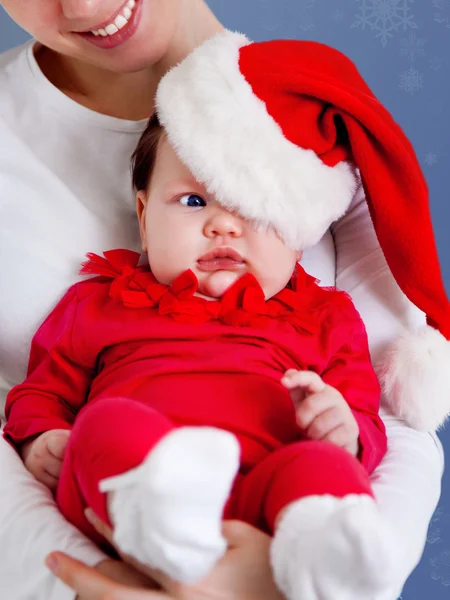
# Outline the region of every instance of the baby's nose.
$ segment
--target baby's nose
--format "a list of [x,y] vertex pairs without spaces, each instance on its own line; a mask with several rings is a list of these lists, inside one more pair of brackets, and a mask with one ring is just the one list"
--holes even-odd
[[239,216],[235,215],[224,209],[218,208],[208,221],[206,225],[206,233],[210,236],[214,235],[238,237],[242,234],[243,225],[242,220]]

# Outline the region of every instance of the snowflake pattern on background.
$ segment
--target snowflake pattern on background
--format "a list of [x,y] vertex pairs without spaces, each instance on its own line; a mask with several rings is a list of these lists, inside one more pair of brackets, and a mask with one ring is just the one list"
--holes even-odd
[[415,68],[411,67],[400,75],[400,79],[399,88],[407,93],[413,95],[421,89],[423,88],[424,82],[424,75]]
[[[439,543],[441,540],[441,528],[437,525],[441,520],[444,515],[443,509],[439,505],[436,509],[430,522],[427,534],[427,543],[432,544]],[[425,154],[424,161],[426,165],[431,166],[437,163],[437,155],[430,151]]]
[[414,65],[417,58],[425,56],[426,52],[424,48],[426,42],[425,38],[418,38],[415,31],[410,31],[410,32],[407,38],[402,38],[400,41],[401,51],[401,55],[406,57],[411,62],[411,66]]
[[356,20],[352,23],[351,28],[358,27],[364,30],[367,27],[375,32],[376,38],[381,40],[382,46],[385,47],[389,38],[393,38],[393,34],[401,30],[416,29],[417,25],[414,20],[414,15],[410,13],[411,7],[415,0],[356,0],[360,5],[360,13],[356,15]]
[[436,581],[441,581],[441,584],[447,587],[450,586],[450,550],[446,550],[438,556],[430,560],[430,564],[432,568],[431,578]]
[[436,22],[440,24],[444,24],[448,28],[450,29],[450,4],[449,0],[433,0],[433,6],[435,10],[433,17]]

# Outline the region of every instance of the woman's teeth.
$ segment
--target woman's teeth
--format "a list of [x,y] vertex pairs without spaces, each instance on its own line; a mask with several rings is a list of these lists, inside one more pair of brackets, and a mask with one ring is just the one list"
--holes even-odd
[[100,36],[105,37],[109,35],[113,35],[116,33],[126,25],[132,16],[132,12],[136,4],[136,0],[129,0],[125,6],[115,20],[103,28],[96,30],[92,30],[91,33],[96,36]]

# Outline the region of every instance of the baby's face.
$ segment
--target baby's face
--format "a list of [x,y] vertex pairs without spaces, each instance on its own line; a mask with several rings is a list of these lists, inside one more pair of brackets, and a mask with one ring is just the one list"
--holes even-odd
[[222,208],[181,162],[165,137],[160,141],[156,162],[149,190],[138,192],[137,205],[143,249],[147,254],[151,270],[160,283],[171,284],[184,270],[191,269],[199,279],[199,294],[209,298],[220,298],[229,286],[247,272],[255,276],[264,291],[266,298],[270,298],[284,288],[290,279],[296,263],[300,258],[300,254],[288,248],[273,231],[256,231],[248,221]]

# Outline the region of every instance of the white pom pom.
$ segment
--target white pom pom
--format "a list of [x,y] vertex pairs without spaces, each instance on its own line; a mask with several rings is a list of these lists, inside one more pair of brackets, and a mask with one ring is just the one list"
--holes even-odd
[[377,369],[385,400],[395,415],[403,419],[413,428],[424,431],[434,430],[443,424],[445,420],[450,414],[450,342],[437,330],[428,326],[417,331],[404,334],[397,340],[391,346]]

